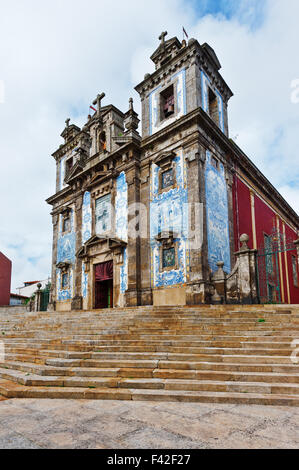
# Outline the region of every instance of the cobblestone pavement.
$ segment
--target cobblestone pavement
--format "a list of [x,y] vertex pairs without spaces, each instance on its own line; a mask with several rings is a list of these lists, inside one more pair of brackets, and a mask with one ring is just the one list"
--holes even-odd
[[263,448],[299,448],[299,408],[263,406],[176,403],[136,402],[87,400],[9,399],[11,400],[0,400],[0,449],[72,448],[125,449],[151,448],[156,449],[171,448],[175,449],[244,448],[256,449]]

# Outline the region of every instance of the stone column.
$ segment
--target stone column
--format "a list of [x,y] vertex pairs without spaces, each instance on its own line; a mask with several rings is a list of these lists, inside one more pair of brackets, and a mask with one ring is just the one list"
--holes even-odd
[[34,311],[39,312],[41,311],[41,305],[42,293],[40,289],[41,289],[42,286],[39,282],[37,285],[38,289],[35,293],[34,306]]

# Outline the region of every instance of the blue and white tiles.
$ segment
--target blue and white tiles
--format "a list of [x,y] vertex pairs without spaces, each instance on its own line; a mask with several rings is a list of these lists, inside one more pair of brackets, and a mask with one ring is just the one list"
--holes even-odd
[[92,223],[91,199],[90,193],[89,192],[85,192],[83,197],[82,214],[82,244],[86,243],[91,237]]
[[65,262],[70,264],[68,284],[64,289],[62,286],[62,281],[61,272],[58,268],[56,272],[57,276],[57,297],[58,301],[64,301],[72,299],[74,290],[73,279],[73,266],[75,262],[76,240],[75,225],[74,216],[74,212],[75,211],[71,210],[70,215],[70,231],[64,234],[62,231],[63,218],[61,215],[59,222],[59,229],[57,245],[57,263]]
[[211,152],[207,151],[205,178],[206,194],[207,236],[208,234],[208,259],[210,268],[214,273],[217,269],[217,262],[224,261],[224,269],[228,274],[231,270],[229,230],[228,205],[226,180],[224,167],[221,162],[218,169],[213,166],[211,160],[212,157]]
[[[164,192],[159,193],[159,175],[160,169],[156,164],[152,164],[151,180],[150,225],[151,261],[151,271],[152,287],[169,287],[182,284],[188,281],[188,262],[189,258],[188,239],[188,196],[186,172],[186,164],[181,150],[174,161],[174,169],[176,176],[176,187]],[[156,240],[156,236],[163,231],[175,233],[177,237],[174,241],[178,248],[178,268],[170,271],[161,271],[160,248],[161,244]]]
[[[122,172],[117,179],[116,186],[115,215],[116,236],[123,241],[128,242],[128,185],[127,185],[125,172]],[[128,269],[127,248],[123,248],[123,264],[120,269],[120,292],[124,294],[128,287]]]

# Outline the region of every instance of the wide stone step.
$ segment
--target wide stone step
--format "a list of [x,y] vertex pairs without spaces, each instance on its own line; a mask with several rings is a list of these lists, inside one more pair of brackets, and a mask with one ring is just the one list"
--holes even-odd
[[219,403],[248,404],[286,406],[299,406],[299,397],[295,395],[249,393],[219,392],[188,391],[174,390],[157,390],[114,388],[98,388],[62,387],[43,387],[25,386],[6,380],[0,380],[0,393],[8,398],[49,398],[94,399],[152,401],[189,402],[208,403]]
[[109,375],[113,375],[113,371],[123,369],[149,369],[152,371],[155,369],[195,370],[210,371],[253,372],[282,373],[289,373],[293,374],[298,372],[298,366],[290,363],[287,365],[275,364],[247,364],[215,362],[208,362],[204,360],[197,362],[193,362],[169,360],[104,360],[100,361],[93,359],[82,360],[78,359],[46,359],[43,363],[39,363],[11,360],[7,359],[4,363],[0,363],[0,367],[4,368],[15,369],[31,372],[41,375],[67,375],[70,370],[70,375],[77,374],[82,375],[82,369],[85,375],[94,375],[103,376],[103,371],[110,371]]
[[[94,340],[82,340],[78,341],[74,340],[63,340],[62,345],[82,345],[83,347],[88,346],[122,346],[161,346],[192,347],[205,347],[228,348],[262,348],[265,346],[265,342],[255,342],[249,341],[245,342],[235,341],[193,341],[169,340],[162,339],[158,340]],[[266,349],[286,349],[291,346],[291,341],[286,342],[267,342]]]
[[120,363],[120,361],[129,361],[133,362],[146,361],[176,361],[184,363],[200,363],[231,364],[255,366],[280,365],[293,366],[289,356],[241,356],[235,355],[231,356],[200,354],[186,354],[164,353],[121,353],[117,352],[107,353],[81,352],[55,351],[37,351],[36,354],[14,354],[7,353],[5,356],[5,363],[13,361],[29,363],[44,364],[50,359],[53,358],[64,360],[79,360],[83,361],[88,359],[97,361],[102,364],[110,360]]
[[263,383],[237,382],[230,382],[195,380],[148,379],[140,378],[131,379],[123,378],[98,377],[80,376],[62,376],[58,377],[52,376],[42,377],[32,374],[28,376],[16,371],[9,373],[2,373],[2,378],[29,387],[68,387],[91,388],[112,388],[166,390],[202,391],[223,392],[253,393],[286,394],[299,395],[299,385],[295,384],[289,384],[273,383],[267,384]]
[[[299,374],[294,373],[244,372],[197,370],[156,369],[128,368],[94,369],[78,367],[71,370],[53,370],[52,374],[57,374],[53,379],[53,375],[45,375],[41,377],[36,374],[34,376],[35,380],[49,379],[58,380],[59,375],[76,375],[82,377],[104,377],[141,378],[174,379],[202,380],[244,382],[285,383],[299,384]],[[0,376],[5,379],[9,379],[14,376],[23,377],[24,383],[30,385],[28,381],[31,377],[32,373],[13,369],[8,369],[0,368]],[[39,370],[34,368],[28,370]]]

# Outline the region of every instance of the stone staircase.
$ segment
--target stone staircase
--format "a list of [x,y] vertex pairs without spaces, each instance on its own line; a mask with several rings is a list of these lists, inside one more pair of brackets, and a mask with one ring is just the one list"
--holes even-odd
[[299,365],[291,362],[292,344],[293,340],[299,339],[299,306],[205,306],[201,307],[173,307],[159,308],[147,307],[81,312],[32,313],[0,309],[0,338],[5,344],[5,357],[0,364],[0,395],[9,398],[55,398],[137,400],[260,404],[299,406]]

